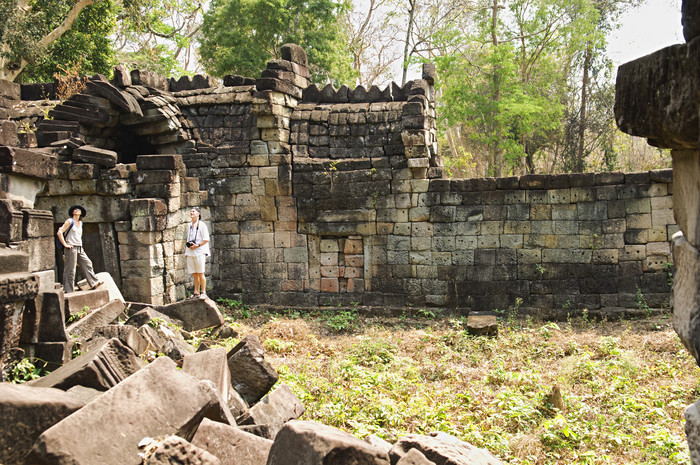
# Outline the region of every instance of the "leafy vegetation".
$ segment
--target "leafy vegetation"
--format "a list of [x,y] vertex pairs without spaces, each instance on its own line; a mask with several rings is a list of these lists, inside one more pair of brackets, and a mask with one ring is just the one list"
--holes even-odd
[[11,375],[9,381],[15,384],[21,384],[41,377],[47,374],[44,369],[43,362],[36,360],[33,361],[27,358],[24,358],[16,363],[12,368]]
[[202,27],[200,55],[207,71],[213,75],[235,74],[256,77],[264,67],[269,59],[280,58],[280,47],[286,43],[296,43],[305,48],[309,56],[310,70],[316,82],[334,82],[338,85],[350,81],[353,76],[350,56],[345,45],[345,36],[338,19],[346,8],[346,4],[329,0],[214,0],[204,16]]
[[[527,320],[502,321],[498,338],[472,337],[464,331],[464,318],[365,318],[358,315],[351,330],[338,332],[328,325],[324,312],[299,314],[294,318],[251,309],[251,317],[238,323],[241,335],[256,334],[268,350],[267,358],[306,406],[305,418],[336,426],[361,437],[372,433],[391,441],[404,434],[443,431],[490,451],[509,464],[589,464],[690,463],[683,428],[683,408],[696,400],[700,391],[700,372],[672,329],[668,315],[632,321],[601,322],[579,319],[557,324]],[[557,409],[549,396],[556,386],[561,393],[563,408]]]

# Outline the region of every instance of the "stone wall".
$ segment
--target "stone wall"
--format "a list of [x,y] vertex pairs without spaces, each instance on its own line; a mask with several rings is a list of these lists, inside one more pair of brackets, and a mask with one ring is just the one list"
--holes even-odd
[[[682,20],[685,43],[668,47],[621,66],[618,71],[616,87],[615,116],[620,129],[627,133],[647,138],[650,145],[672,149],[674,194],[673,208],[680,230],[672,237],[674,262],[676,267],[671,298],[674,328],[689,353],[700,363],[700,240],[700,155],[698,110],[700,103],[698,88],[700,65],[697,57],[700,49],[700,4],[684,0],[682,4]],[[685,409],[685,427],[691,460],[694,465],[700,464],[700,400]]]
[[645,305],[661,308],[669,302],[669,237],[676,231],[672,211],[671,170],[640,173],[616,173],[445,180],[436,145],[436,119],[433,97],[434,66],[426,65],[421,79],[383,89],[311,86],[304,50],[292,45],[283,47],[282,59],[270,61],[257,80],[229,75],[220,86],[207,77],[170,79],[117,67],[112,82],[98,76],[90,79],[86,89],[50,109],[51,121],[27,116],[36,103],[25,100],[7,113],[22,125],[36,124],[36,143],[25,153],[52,157],[56,173],[42,180],[31,199],[38,209],[52,213],[55,224],[64,221],[67,206],[81,202],[89,211],[86,221],[97,225],[96,251],[127,299],[157,303],[183,299],[189,276],[184,272],[182,239],[190,206],[201,205],[212,234],[212,255],[207,272],[214,296],[242,298],[247,303],[311,307],[330,305],[422,306],[456,308],[461,311],[505,309],[518,306],[543,315],[565,315],[583,310],[617,313]]

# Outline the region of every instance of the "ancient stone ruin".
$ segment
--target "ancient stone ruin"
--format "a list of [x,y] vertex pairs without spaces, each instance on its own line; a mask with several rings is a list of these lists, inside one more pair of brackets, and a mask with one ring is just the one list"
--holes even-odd
[[[126,302],[109,288],[64,294],[60,291],[44,293],[54,306],[44,307],[38,329],[46,337],[78,344],[84,353],[51,364],[52,373],[24,384],[0,383],[0,462],[6,465],[25,464],[228,464],[232,465],[244,463],[276,465],[343,464],[501,464],[492,454],[445,434],[409,435],[398,439],[393,445],[373,435],[363,440],[340,430],[311,421],[299,420],[306,408],[287,385],[278,383],[279,375],[265,359],[264,347],[255,336],[246,336],[228,352],[224,347],[190,346],[182,334],[212,327],[222,338],[236,335],[225,322],[213,300],[193,299],[156,307]],[[73,310],[90,301],[87,315],[67,325],[63,321]],[[44,321],[50,310],[54,318]]]
[[[446,180],[437,154],[433,67],[425,65],[422,79],[382,90],[311,85],[304,50],[288,44],[256,79],[228,75],[221,86],[208,77],[172,79],[117,67],[112,82],[99,75],[88,79],[84,90],[62,101],[50,101],[55,91],[51,84],[21,86],[0,81],[0,372],[24,356],[36,356],[53,364],[55,372],[24,387],[0,383],[1,463],[113,463],[341,463],[344,456],[361,464],[500,463],[488,453],[446,435],[406,436],[393,445],[369,437],[365,442],[332,428],[298,419],[304,407],[285,385],[269,391],[278,379],[257,341],[248,337],[230,351],[190,347],[173,326],[189,331],[225,325],[213,301],[184,301],[187,279],[184,270],[184,232],[190,206],[201,206],[212,233],[212,254],[207,273],[215,296],[242,298],[246,303],[308,307],[356,303],[389,307],[422,306],[451,308],[461,312],[514,308],[560,318],[580,311],[616,315],[638,309],[640,296],[649,307],[668,305],[672,235],[678,270],[674,284],[674,324],[686,345],[697,358],[696,327],[698,253],[696,237],[700,183],[695,78],[693,10],[684,5],[687,42],[620,68],[616,117],[622,130],[649,138],[653,144],[673,148],[674,169],[637,173],[597,173]],[[66,294],[55,284],[60,268],[52,241],[71,204],[87,206],[85,243],[97,269],[110,281],[107,289]],[[700,415],[693,405],[686,411],[693,463],[700,463]],[[87,308],[87,315],[74,323],[70,319]],[[76,341],[84,353],[72,359]],[[149,362],[154,350],[165,355]]]
[[[684,345],[700,365],[700,222],[700,125],[698,120],[700,63],[698,59],[700,50],[700,3],[683,0],[682,9],[683,33],[687,43],[671,46],[621,66],[617,75],[615,112],[617,123],[621,130],[630,134],[646,137],[651,145],[671,149],[673,161],[673,209],[680,231],[673,236],[673,253],[676,269],[674,277],[671,301],[674,327]],[[692,463],[700,465],[700,400],[686,409],[686,430]]]
[[[127,300],[159,305],[184,299],[186,286],[183,233],[191,205],[201,205],[212,236],[212,254],[208,272],[212,295],[239,298],[250,304],[307,307],[357,303],[370,306],[445,307],[463,312],[515,308],[545,316],[581,312],[617,314],[639,307],[640,292],[650,308],[668,306],[670,251],[668,241],[677,228],[672,212],[671,171],[520,176],[508,178],[444,179],[436,145],[436,123],[433,97],[434,67],[425,65],[422,79],[382,90],[310,85],[305,52],[292,45],[283,48],[283,60],[272,60],[257,80],[228,75],[221,85],[201,76],[176,80],[117,67],[112,83],[100,76],[91,77],[83,91],[51,106],[42,96],[52,96],[53,86],[2,84],[3,126],[0,162],[3,184],[1,241],[31,256],[28,271],[50,282],[55,258],[49,241],[72,203],[87,206],[86,247],[98,270],[109,272]],[[34,124],[36,133],[22,132]]]

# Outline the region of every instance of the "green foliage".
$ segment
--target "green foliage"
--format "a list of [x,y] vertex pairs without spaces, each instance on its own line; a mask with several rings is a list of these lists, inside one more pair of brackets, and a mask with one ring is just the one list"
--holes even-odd
[[252,314],[249,306],[245,304],[240,300],[223,298],[218,298],[217,301],[220,307],[223,307],[223,311],[228,314],[236,317],[245,319],[250,318]]
[[330,0],[213,0],[203,19],[200,54],[202,62],[209,73],[216,76],[235,74],[257,77],[265,67],[268,60],[280,57],[280,47],[286,43],[294,43],[303,47],[307,52],[313,80],[318,83],[331,82],[338,84],[350,82],[354,76],[349,53],[345,44],[345,37],[338,18],[347,8],[347,4]]
[[[114,0],[100,0],[86,7],[81,11],[72,28],[65,33],[62,37],[48,47],[44,52],[32,53],[29,57],[31,61],[20,75],[20,80],[24,82],[52,82],[55,74],[60,72],[60,67],[64,67],[68,64],[80,64],[81,75],[90,75],[98,73],[111,77],[113,67],[116,63],[116,57],[112,41],[110,37],[116,29],[120,5]],[[57,2],[49,0],[42,0],[35,6],[42,9],[55,7]],[[56,18],[46,24],[57,25]]]
[[89,310],[89,307],[85,306],[82,310],[70,315],[67,322],[68,324],[72,323],[81,319],[87,315]]
[[636,297],[637,305],[638,309],[642,311],[645,316],[651,316],[651,310],[642,292],[641,288],[637,285]]
[[354,327],[358,320],[357,309],[353,308],[352,309],[342,310],[332,310],[326,311],[323,320],[330,329],[336,332],[342,332],[351,331]]
[[284,353],[293,350],[295,343],[292,341],[285,341],[275,338],[269,338],[265,340],[263,345],[266,351],[277,353]]
[[15,364],[11,372],[10,382],[16,384],[21,384],[38,378],[44,375],[44,369],[38,366],[28,358],[24,358]]
[[[684,352],[672,329],[666,324],[664,334],[645,332],[646,325],[630,330],[622,324],[596,326],[588,321],[571,320],[565,330],[554,323],[522,323],[501,326],[498,338],[471,337],[460,331],[456,319],[443,327],[421,331],[414,328],[383,330],[376,325],[358,326],[350,347],[339,342],[348,338],[303,336],[295,350],[301,356],[285,353],[285,365],[278,370],[281,382],[287,383],[306,405],[307,419],[338,427],[361,437],[373,433],[389,441],[406,434],[442,431],[489,450],[506,463],[534,464],[585,463],[689,463],[682,427],[683,409],[695,396],[692,390],[697,386],[698,369],[691,356]],[[565,408],[558,410],[547,407],[547,396],[554,384],[560,388]],[[303,350],[304,341],[312,341],[313,349]]]
[[673,286],[673,273],[674,267],[673,263],[669,262],[665,262],[663,266],[664,271],[667,273],[667,278],[668,276],[667,282],[670,288],[671,287]]
[[165,76],[177,76],[194,74],[191,69],[192,65],[198,65],[194,48],[197,34],[201,25],[203,11],[201,2],[194,0],[141,0],[130,5],[120,24],[117,39],[120,44],[119,61],[129,68],[152,71]]

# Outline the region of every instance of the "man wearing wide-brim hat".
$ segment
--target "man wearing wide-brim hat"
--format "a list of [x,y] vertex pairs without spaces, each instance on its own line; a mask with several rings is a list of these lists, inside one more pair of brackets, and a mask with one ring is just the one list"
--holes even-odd
[[56,234],[59,240],[64,247],[64,266],[63,283],[65,293],[74,292],[76,265],[80,266],[82,272],[91,288],[95,288],[102,284],[95,274],[92,263],[83,248],[82,238],[83,232],[83,223],[82,219],[87,215],[86,209],[80,205],[72,205],[68,211],[69,217],[59,229]]

